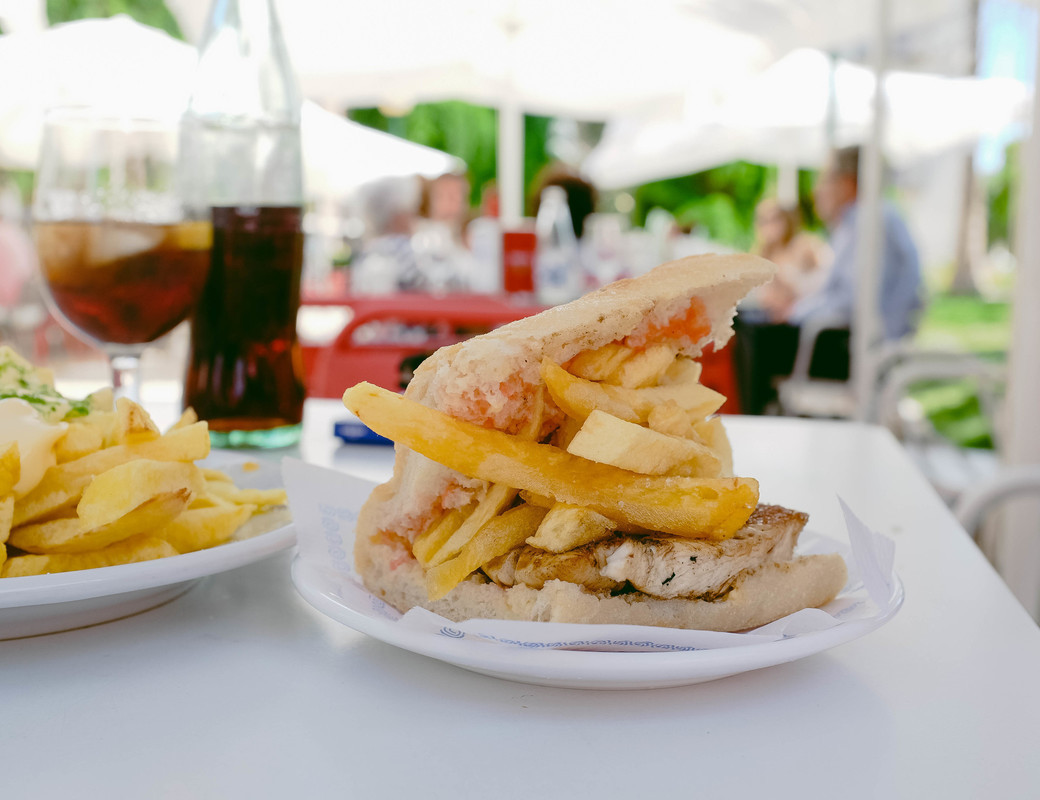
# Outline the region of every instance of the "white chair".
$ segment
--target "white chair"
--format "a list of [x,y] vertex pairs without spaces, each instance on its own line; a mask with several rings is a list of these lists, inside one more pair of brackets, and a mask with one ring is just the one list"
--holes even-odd
[[1018,495],[1035,492],[1040,493],[1040,465],[1025,465],[1021,466],[1002,468],[987,480],[962,493],[953,506],[954,513],[964,528],[974,536],[985,517],[997,503]]
[[791,374],[777,384],[778,401],[781,414],[792,416],[836,418],[852,418],[857,408],[855,395],[848,381],[810,377],[810,369],[817,342],[824,330],[848,328],[846,319],[824,314],[819,314],[806,319],[800,326],[797,352]]

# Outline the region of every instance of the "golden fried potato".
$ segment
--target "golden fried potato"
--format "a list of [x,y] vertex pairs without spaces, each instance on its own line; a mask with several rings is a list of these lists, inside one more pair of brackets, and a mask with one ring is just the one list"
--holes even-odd
[[135,535],[151,532],[175,519],[187,509],[192,495],[189,489],[181,488],[156,494],[126,513],[105,524],[91,525],[79,517],[64,518],[29,524],[12,529],[10,543],[26,552],[39,554],[60,553],[84,553],[101,549]]
[[100,550],[83,553],[70,554],[24,555],[7,559],[0,570],[0,578],[28,576],[104,567],[156,559],[178,554],[174,547],[164,540],[152,535],[141,534],[122,541]]
[[606,517],[588,509],[563,503],[556,503],[550,509],[537,528],[535,535],[526,540],[526,544],[554,553],[562,553],[592,542],[598,541],[611,535],[617,527],[613,521]]
[[158,439],[160,435],[159,430],[147,412],[137,403],[124,397],[119,397],[115,403],[115,417],[110,444],[131,444]]
[[569,417],[582,423],[593,410],[601,410],[614,416],[632,422],[640,422],[639,417],[630,406],[608,394],[606,385],[576,377],[549,359],[543,359],[541,366],[541,376],[551,397],[558,407]]
[[183,496],[185,508],[194,496],[206,491],[206,485],[198,467],[191,463],[157,461],[148,459],[138,459],[117,466],[98,475],[84,490],[77,506],[77,516],[87,528],[94,528],[110,524],[157,497],[178,494]]
[[463,508],[452,509],[440,517],[423,532],[417,536],[412,545],[413,554],[418,561],[425,566],[430,564],[432,559],[445,545],[467,518],[471,516],[477,504],[473,503]]
[[56,443],[54,451],[58,464],[66,463],[82,457],[101,449],[104,445],[113,421],[114,417],[108,414],[94,414],[69,422],[65,434]]
[[168,433],[155,440],[114,446],[103,449],[49,469],[37,487],[16,502],[14,524],[16,526],[48,517],[68,515],[78,502],[84,490],[95,477],[113,468],[140,458],[161,461],[191,462],[206,457],[211,449],[207,425],[201,422]]
[[601,411],[593,411],[567,447],[567,452],[590,460],[646,475],[682,474],[692,477],[715,477],[719,475],[720,461],[706,446],[690,440],[664,434],[611,416]]
[[440,564],[457,555],[462,549],[487,522],[507,508],[517,496],[517,490],[501,484],[495,484],[489,488],[484,498],[478,502],[473,511],[443,545],[430,555],[427,561],[428,566]]
[[537,528],[546,511],[537,507],[521,505],[489,520],[467,543],[456,557],[430,568],[426,573],[426,585],[429,598],[433,600],[442,598],[467,577],[486,563],[521,545]]
[[625,360],[605,382],[610,383],[615,383],[623,387],[632,389],[646,387],[658,383],[659,379],[673,363],[676,357],[676,349],[666,344],[655,344],[634,353],[629,359]]
[[376,432],[465,475],[553,497],[557,501],[589,508],[613,520],[651,530],[697,538],[724,539],[733,535],[748,520],[758,501],[758,482],[748,478],[697,478],[640,475],[605,464],[588,461],[552,446],[529,441],[462,421],[376,386],[364,382],[345,391],[344,404]]
[[612,343],[594,350],[584,351],[570,361],[567,366],[567,371],[573,375],[591,381],[604,381],[609,379],[616,373],[623,363],[633,355],[633,351],[624,345]]
[[186,553],[215,546],[230,541],[235,533],[255,512],[256,507],[251,505],[194,509],[186,510],[164,525],[154,529],[154,535],[169,542],[179,553]]
[[12,494],[15,486],[21,480],[20,459],[20,453],[18,445],[15,441],[0,453],[0,497]]
[[0,499],[0,544],[7,542],[12,527],[14,503],[14,499],[13,495],[8,495]]

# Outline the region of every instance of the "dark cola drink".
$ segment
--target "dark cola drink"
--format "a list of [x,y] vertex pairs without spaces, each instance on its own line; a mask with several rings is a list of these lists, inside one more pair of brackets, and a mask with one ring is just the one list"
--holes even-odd
[[301,352],[296,333],[303,254],[302,209],[298,207],[217,207],[212,210],[213,241],[208,279],[192,321],[190,355],[183,401],[209,423],[213,445],[220,447],[279,447],[294,444],[300,437],[305,392]]

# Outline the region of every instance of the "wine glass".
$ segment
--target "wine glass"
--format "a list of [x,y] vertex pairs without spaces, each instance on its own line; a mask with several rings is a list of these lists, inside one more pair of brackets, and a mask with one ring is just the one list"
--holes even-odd
[[49,302],[61,324],[77,337],[104,350],[109,357],[116,395],[139,400],[139,362],[146,346],[174,328],[188,316],[200,296],[208,273],[212,234],[211,222],[188,215],[179,190],[177,165],[178,133],[177,120],[108,117],[88,108],[52,109],[45,121],[32,210],[34,236]]

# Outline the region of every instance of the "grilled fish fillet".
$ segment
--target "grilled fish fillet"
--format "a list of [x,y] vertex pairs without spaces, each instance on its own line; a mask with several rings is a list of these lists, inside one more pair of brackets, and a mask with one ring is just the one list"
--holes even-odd
[[760,505],[744,527],[731,539],[715,542],[657,534],[637,535],[619,535],[561,554],[554,554],[526,545],[484,566],[484,571],[493,580],[503,586],[522,584],[539,589],[553,579],[579,584],[594,592],[617,591],[629,584],[647,595],[665,599],[685,597],[713,599],[724,595],[738,578],[766,564],[790,560],[799,534],[808,520],[808,515],[779,506]]

